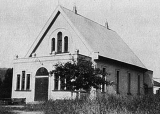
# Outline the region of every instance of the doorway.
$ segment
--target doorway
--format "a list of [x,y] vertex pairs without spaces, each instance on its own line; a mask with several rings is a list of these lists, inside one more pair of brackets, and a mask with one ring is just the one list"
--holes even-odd
[[49,79],[48,78],[49,74],[46,68],[42,67],[38,69],[36,73],[35,80],[35,101],[47,101],[48,99],[48,83]]

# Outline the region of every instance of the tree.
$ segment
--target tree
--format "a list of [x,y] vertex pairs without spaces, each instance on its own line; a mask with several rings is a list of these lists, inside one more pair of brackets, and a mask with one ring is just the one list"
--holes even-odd
[[0,77],[0,89],[2,84],[2,79]]
[[101,70],[97,68],[95,69],[93,66],[92,62],[88,61],[83,61],[79,62],[72,62],[74,63],[68,62],[64,64],[60,63],[59,63],[55,65],[56,68],[49,73],[55,73],[55,76],[60,76],[60,79],[66,79],[66,88],[70,88],[70,90],[77,90],[82,89],[88,91],[90,91],[91,87],[98,89],[100,89],[100,85],[103,84],[109,84],[109,82],[104,80],[104,76],[109,75],[105,72],[102,72]]
[[7,70],[5,76],[5,78],[2,83],[0,87],[0,93],[1,91],[0,98],[11,98],[12,82],[13,73],[13,69],[11,68],[10,68],[8,69]]

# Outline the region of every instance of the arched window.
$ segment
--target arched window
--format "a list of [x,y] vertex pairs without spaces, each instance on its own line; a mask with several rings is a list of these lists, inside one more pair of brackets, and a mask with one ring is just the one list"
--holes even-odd
[[55,51],[55,38],[52,38],[51,45],[51,52]]
[[64,38],[64,52],[68,52],[68,37],[66,35]]
[[36,73],[36,76],[48,76],[49,74],[47,69],[43,67],[42,67],[38,69]]
[[57,35],[57,53],[62,53],[62,32],[59,32]]

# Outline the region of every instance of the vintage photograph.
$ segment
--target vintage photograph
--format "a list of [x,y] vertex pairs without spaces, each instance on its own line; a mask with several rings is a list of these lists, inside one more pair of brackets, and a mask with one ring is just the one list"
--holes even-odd
[[0,0],[0,88],[0,114],[160,114],[160,30],[160,0]]

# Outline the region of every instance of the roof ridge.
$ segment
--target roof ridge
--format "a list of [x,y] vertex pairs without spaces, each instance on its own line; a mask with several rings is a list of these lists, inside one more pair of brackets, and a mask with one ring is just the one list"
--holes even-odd
[[[109,30],[116,32],[114,30],[110,29],[108,29],[103,25],[93,20],[86,17],[82,15],[77,13],[78,14],[74,14],[80,16],[90,21],[91,21],[96,24],[108,30]],[[73,11],[65,7],[61,6],[59,6],[65,9],[71,11],[69,12],[75,13]]]

